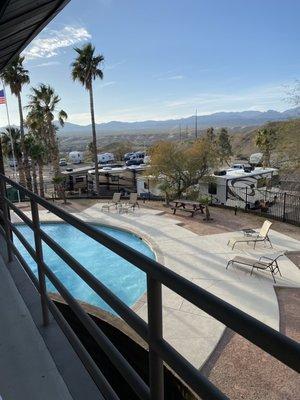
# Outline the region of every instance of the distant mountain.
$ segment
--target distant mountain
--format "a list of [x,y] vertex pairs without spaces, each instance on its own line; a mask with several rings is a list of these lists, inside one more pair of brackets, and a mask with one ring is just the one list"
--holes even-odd
[[[207,115],[198,116],[197,121],[199,130],[212,126],[216,128],[221,127],[234,128],[241,127],[258,126],[267,122],[288,120],[289,119],[300,118],[300,107],[296,107],[283,112],[279,112],[274,110],[269,110],[264,112],[258,111],[226,112],[220,112]],[[111,121],[107,123],[96,124],[96,128],[97,132],[106,135],[112,133],[154,133],[160,131],[168,131],[177,130],[180,123],[184,129],[186,126],[191,127],[195,125],[195,116],[191,116],[186,118],[157,121],[153,120],[149,120],[138,122],[131,122]],[[69,122],[66,122],[64,127],[59,129],[59,135],[85,135],[91,132],[91,125],[80,125]]]
[[[199,130],[212,126],[216,128],[221,127],[225,127],[232,128],[239,127],[256,126],[261,125],[267,122],[286,120],[300,117],[300,107],[289,109],[283,112],[279,112],[274,110],[269,110],[264,112],[258,111],[226,112],[219,112],[208,115],[198,116],[197,121]],[[187,125],[190,127],[195,125],[195,115],[181,119],[174,119],[158,121],[154,120],[149,120],[138,122],[131,122],[111,121],[107,123],[96,124],[97,132],[107,133],[114,132],[125,132],[127,133],[141,131],[163,131],[177,129],[180,123],[183,128]],[[67,122],[64,127],[60,129],[60,134],[63,135],[74,133],[90,133],[91,129],[90,125],[83,126]]]

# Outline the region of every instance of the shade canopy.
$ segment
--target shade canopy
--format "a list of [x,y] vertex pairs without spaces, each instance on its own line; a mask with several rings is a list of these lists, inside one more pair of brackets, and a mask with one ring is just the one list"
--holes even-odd
[[0,0],[0,73],[5,66],[29,44],[35,37],[65,6],[70,0]]

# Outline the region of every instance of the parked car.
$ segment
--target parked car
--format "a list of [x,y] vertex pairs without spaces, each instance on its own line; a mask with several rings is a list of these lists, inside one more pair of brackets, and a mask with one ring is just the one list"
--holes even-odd
[[143,164],[143,159],[131,159],[127,161],[126,162],[126,166],[137,165]]
[[60,166],[67,166],[67,162],[66,159],[62,158],[61,160],[60,158],[59,165]]
[[128,152],[130,153],[126,153],[124,156],[124,161],[126,161],[130,160],[130,159],[134,154],[134,152]]

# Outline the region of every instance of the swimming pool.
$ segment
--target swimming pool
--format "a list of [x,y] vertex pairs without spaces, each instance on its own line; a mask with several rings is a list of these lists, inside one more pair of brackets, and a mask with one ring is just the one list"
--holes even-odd
[[[129,306],[132,306],[143,294],[146,290],[146,274],[130,263],[75,228],[65,223],[45,223],[40,225],[44,231],[105,285],[116,295]],[[43,243],[43,252],[45,262],[72,294],[77,299],[99,307],[112,313],[112,309],[78,276],[47,244]],[[116,228],[94,225],[99,230],[117,239],[138,251],[155,260],[155,255],[149,246],[137,236],[131,233]],[[14,236],[14,241],[20,252],[34,273],[37,275],[37,267],[36,263],[28,253],[16,236]],[[34,239],[32,230],[27,225],[16,225],[17,229],[20,231],[30,244],[34,247]],[[57,289],[47,280],[47,291],[57,293]]]

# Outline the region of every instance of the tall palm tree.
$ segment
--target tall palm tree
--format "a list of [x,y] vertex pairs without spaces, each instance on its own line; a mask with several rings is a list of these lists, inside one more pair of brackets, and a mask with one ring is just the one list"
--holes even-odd
[[[4,70],[1,74],[1,78],[3,79],[4,83],[10,87],[11,93],[17,97],[18,103],[20,122],[21,146],[22,155],[22,159],[20,160],[19,169],[20,171],[24,168],[26,179],[26,185],[29,190],[33,189],[32,188],[30,171],[30,167],[28,161],[28,157],[25,146],[25,142],[24,123],[22,103],[21,94],[23,86],[30,83],[30,80],[28,72],[23,66],[24,57],[20,56],[16,56],[11,62]],[[21,172],[20,183],[25,187],[25,180],[21,181],[22,174]]]
[[95,121],[94,109],[93,90],[93,81],[97,78],[103,79],[103,72],[100,67],[104,60],[104,56],[100,54],[101,55],[94,56],[95,48],[90,42],[81,48],[74,48],[74,49],[78,55],[75,60],[72,64],[72,77],[74,81],[79,81],[85,88],[89,93],[90,106],[92,129],[93,146],[92,148],[94,157],[95,169],[95,177],[96,193],[99,194],[99,173],[98,168],[97,147],[97,143]]
[[9,157],[7,158],[12,158],[14,154],[19,170],[19,180],[20,182],[24,182],[25,178],[24,174],[24,170],[20,167],[22,158],[21,143],[21,137],[20,130],[17,128],[11,127],[13,128],[8,128],[4,129],[1,133],[2,141],[2,148],[4,156]]
[[32,160],[32,171],[34,187],[34,192],[38,194],[38,190],[36,174],[36,163],[38,166],[39,188],[39,193],[41,197],[45,197],[44,188],[44,182],[43,173],[44,161],[46,153],[46,148],[39,138],[29,135],[31,136],[30,141],[30,151],[29,153]]
[[57,110],[58,103],[60,102],[60,98],[55,92],[55,91],[50,85],[40,84],[37,88],[31,88],[32,92],[28,106],[29,110],[29,118],[33,117],[42,121],[42,132],[43,138],[48,147],[49,152],[53,168],[54,177],[60,176],[58,140],[57,142],[56,132],[58,128],[54,123],[54,119],[57,118],[59,125],[64,126],[65,121],[67,118],[67,113],[63,110]]

